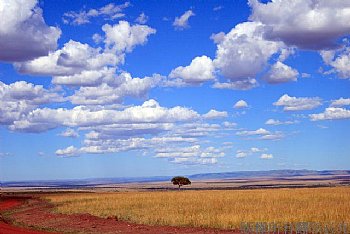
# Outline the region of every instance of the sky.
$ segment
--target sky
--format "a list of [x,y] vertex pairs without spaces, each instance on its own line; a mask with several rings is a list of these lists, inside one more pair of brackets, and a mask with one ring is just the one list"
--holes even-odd
[[41,180],[63,179],[189,175],[199,173],[258,170],[309,169],[315,170],[350,169],[350,1],[336,0],[281,0],[189,1],[167,0],[162,1],[16,0],[0,0],[0,181]]

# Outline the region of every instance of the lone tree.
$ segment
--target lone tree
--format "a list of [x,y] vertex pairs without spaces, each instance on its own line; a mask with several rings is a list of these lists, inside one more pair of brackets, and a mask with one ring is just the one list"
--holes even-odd
[[180,189],[181,186],[186,185],[190,185],[191,183],[191,182],[188,178],[181,176],[175,176],[177,177],[173,177],[171,181],[173,184],[174,185],[178,185],[179,189]]

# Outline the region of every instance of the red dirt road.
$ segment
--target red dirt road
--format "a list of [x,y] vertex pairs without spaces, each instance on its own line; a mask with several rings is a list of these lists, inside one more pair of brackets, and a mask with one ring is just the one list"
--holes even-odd
[[152,226],[129,223],[122,221],[118,221],[113,218],[105,219],[87,214],[83,214],[69,215],[52,213],[53,205],[39,198],[19,198],[9,197],[0,199],[0,215],[5,211],[11,210],[11,214],[7,214],[6,218],[17,223],[20,223],[22,227],[17,227],[5,222],[1,217],[0,222],[0,234],[10,234],[14,233],[23,234],[47,234],[53,232],[48,232],[31,230],[30,228],[50,230],[54,230],[58,233],[129,233],[136,233],[155,234],[159,233],[164,234],[177,233],[196,234],[200,234],[204,233],[208,234],[219,233],[217,234],[230,233],[239,233],[238,231],[200,228],[161,226]]
[[[33,230],[17,227],[6,223],[2,218],[1,213],[0,216],[0,233],[3,234],[44,234],[48,232],[41,232]],[[22,204],[22,201],[18,199],[12,198],[8,199],[3,200],[5,201],[0,201],[0,213],[11,209],[12,208],[16,207]]]

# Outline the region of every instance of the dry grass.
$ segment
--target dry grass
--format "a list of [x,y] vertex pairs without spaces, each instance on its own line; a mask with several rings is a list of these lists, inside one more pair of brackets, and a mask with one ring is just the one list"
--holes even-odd
[[328,223],[332,222],[339,223],[343,222],[350,223],[350,187],[336,187],[334,188],[317,188],[287,189],[219,191],[139,192],[103,193],[89,194],[70,194],[52,195],[45,197],[57,205],[57,212],[70,214],[75,213],[88,213],[102,217],[115,217],[119,219],[143,224],[160,225],[189,226],[221,228],[228,229],[239,228],[241,222],[255,222],[259,221],[266,222],[317,222]]

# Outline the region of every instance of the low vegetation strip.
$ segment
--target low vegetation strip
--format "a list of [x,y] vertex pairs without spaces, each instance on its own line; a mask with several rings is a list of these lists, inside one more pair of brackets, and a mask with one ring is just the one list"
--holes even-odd
[[334,187],[332,188],[318,188],[255,190],[215,191],[185,191],[151,192],[129,192],[82,194],[67,194],[51,195],[44,197],[56,205],[56,212],[68,214],[81,213],[87,213],[104,218],[111,217],[121,220],[142,224],[220,228],[221,229],[239,229],[242,222],[275,222],[282,223],[291,222],[350,223],[350,187]]

